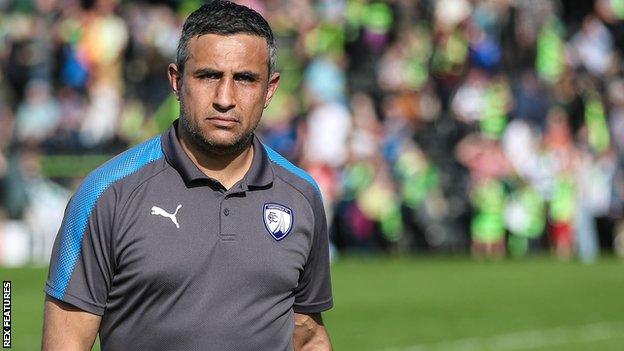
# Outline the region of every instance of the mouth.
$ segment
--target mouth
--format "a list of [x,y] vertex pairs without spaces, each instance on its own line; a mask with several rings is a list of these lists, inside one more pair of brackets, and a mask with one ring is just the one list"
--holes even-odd
[[227,116],[215,116],[211,117],[208,117],[206,120],[211,123],[218,126],[229,127],[237,124],[240,123],[238,118]]
[[230,122],[237,122],[239,121],[238,118],[229,116],[213,116],[206,118],[209,120],[225,121]]

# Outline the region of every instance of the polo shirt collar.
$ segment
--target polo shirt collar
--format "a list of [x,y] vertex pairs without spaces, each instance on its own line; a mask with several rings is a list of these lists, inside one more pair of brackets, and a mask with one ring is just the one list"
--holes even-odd
[[257,136],[254,133],[252,142],[254,150],[254,154],[251,166],[244,178],[246,185],[252,187],[264,187],[272,183],[274,178],[274,174],[271,161],[264,146]]
[[[204,182],[220,184],[218,181],[206,175],[196,166],[183,149],[178,138],[178,130],[179,120],[176,120],[168,130],[162,134],[161,139],[164,153],[167,161],[172,167],[178,171],[187,186],[192,185],[197,185]],[[252,141],[254,150],[254,154],[251,166],[241,182],[242,189],[246,190],[251,187],[264,187],[272,183],[274,177],[274,173],[267,153],[263,145],[254,133]]]

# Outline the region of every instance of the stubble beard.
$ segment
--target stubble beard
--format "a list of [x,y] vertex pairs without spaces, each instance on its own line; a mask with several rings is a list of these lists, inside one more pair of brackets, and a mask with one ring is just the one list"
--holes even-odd
[[188,116],[182,99],[180,99],[180,116],[181,126],[190,137],[193,144],[206,153],[221,156],[230,156],[239,154],[250,146],[253,135],[257,125],[252,128],[249,132],[245,133],[237,138],[232,143],[226,144],[218,143],[202,133],[201,128],[193,121]]

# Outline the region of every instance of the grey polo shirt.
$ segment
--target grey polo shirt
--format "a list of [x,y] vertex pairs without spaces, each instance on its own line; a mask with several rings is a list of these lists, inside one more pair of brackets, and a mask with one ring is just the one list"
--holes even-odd
[[326,220],[318,187],[312,178],[254,137],[253,141],[254,155],[251,168],[242,180],[227,191],[219,182],[204,175],[193,163],[182,149],[177,137],[176,122],[168,131],[117,156],[90,174],[80,186],[68,204],[63,222],[55,241],[45,292],[50,296],[102,317],[99,333],[103,350],[291,350],[295,314],[322,312],[332,307]]

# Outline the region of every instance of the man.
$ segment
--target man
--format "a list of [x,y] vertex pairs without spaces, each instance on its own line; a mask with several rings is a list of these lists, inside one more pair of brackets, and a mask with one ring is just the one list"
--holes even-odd
[[167,132],[119,155],[88,176],[70,201],[54,247],[47,284],[43,344],[43,350],[90,350],[98,331],[103,350],[330,350],[331,346],[320,313],[332,307],[328,257],[327,227],[318,188],[310,176],[261,143],[253,133],[278,86],[280,75],[275,70],[275,46],[272,32],[265,20],[253,10],[225,1],[215,1],[198,9],[186,20],[178,48],[177,63],[169,65],[168,72],[172,88],[180,102],[180,117]]

